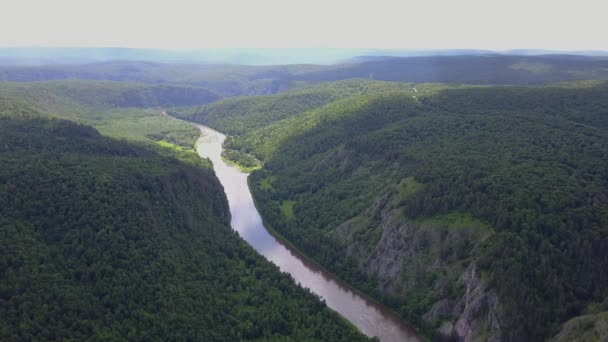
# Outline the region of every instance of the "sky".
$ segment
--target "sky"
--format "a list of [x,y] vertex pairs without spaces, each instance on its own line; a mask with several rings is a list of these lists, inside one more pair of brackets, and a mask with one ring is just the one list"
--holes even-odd
[[198,0],[143,1],[137,0],[0,0],[2,9],[0,21],[0,46],[42,46],[119,47],[176,49],[219,48],[368,48],[391,49],[439,49],[468,48],[502,50],[521,48],[564,50],[608,50],[606,7],[600,0],[578,0],[574,1],[552,0],[416,0],[372,0],[368,1],[316,0],[295,1],[289,0]]

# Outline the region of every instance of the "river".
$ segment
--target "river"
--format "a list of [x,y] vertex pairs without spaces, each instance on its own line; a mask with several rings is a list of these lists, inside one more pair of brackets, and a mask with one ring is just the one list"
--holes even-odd
[[223,134],[205,126],[199,125],[202,135],[197,147],[198,154],[204,158],[208,158],[212,161],[216,175],[223,186],[227,197],[232,218],[231,222],[232,228],[236,230],[243,239],[256,249],[259,253],[278,266],[282,271],[290,274],[296,282],[312,291],[324,299],[327,305],[347,319],[366,335],[371,337],[376,336],[382,341],[421,341],[413,329],[408,326],[393,313],[382,306],[363,297],[330,274],[309,262],[295,251],[271,235],[264,226],[260,215],[255,206],[247,182],[248,174],[226,164],[221,158],[222,144],[225,138]]

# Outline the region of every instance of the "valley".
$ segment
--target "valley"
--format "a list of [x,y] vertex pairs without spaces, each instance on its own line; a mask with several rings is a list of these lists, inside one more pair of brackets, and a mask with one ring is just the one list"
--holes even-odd
[[[76,105],[61,95],[42,106],[41,97],[30,97],[18,92],[2,98],[0,109],[0,242],[3,247],[0,257],[0,316],[0,340],[111,339],[149,339],[226,341],[267,339],[364,341],[365,337],[320,301],[318,296],[294,283],[292,278],[267,261],[235,234],[230,226],[231,216],[223,188],[213,172],[211,163],[194,152],[199,130],[191,124],[163,115],[159,109],[133,107],[115,108],[88,104]],[[62,119],[65,115],[76,121],[93,123],[110,137],[104,136],[90,126]],[[55,100],[65,105],[55,111]],[[163,134],[161,141],[152,134]],[[0,95],[6,94],[0,86]]]
[[363,341],[375,336],[382,341],[452,341],[603,340],[608,309],[608,208],[608,65],[604,57],[547,55],[527,56],[482,54],[478,55],[358,58],[333,65],[228,65],[119,61],[84,64],[0,67],[0,223],[0,307],[2,340],[105,339]]
[[[598,263],[604,263],[602,229],[606,224],[606,158],[606,84],[602,82],[565,83],[543,86],[513,87],[454,86],[443,84],[416,84],[417,99],[412,99],[412,86],[365,80],[353,80],[297,89],[269,97],[226,100],[200,107],[182,116],[235,134],[224,145],[254,155],[265,163],[263,169],[253,173],[249,184],[264,220],[309,257],[354,286],[397,311],[407,321],[438,338],[463,337],[475,340],[490,336],[499,339],[539,338],[558,332],[560,318],[585,310],[586,304],[603,307],[605,278]],[[581,212],[596,230],[597,237],[587,240],[572,236],[581,222]],[[546,266],[530,269],[525,266],[531,262]],[[538,292],[553,293],[549,298],[534,296]],[[584,293],[588,304],[574,300]],[[324,93],[328,100],[318,103],[319,93]],[[571,281],[578,285],[576,292],[569,291]],[[349,90],[355,83],[361,88],[350,94]],[[243,122],[250,126],[242,131]]]
[[248,174],[226,164],[221,157],[222,144],[225,138],[223,134],[204,126],[200,126],[203,137],[198,142],[198,152],[201,157],[210,159],[213,164],[214,170],[225,191],[228,201],[231,214],[231,227],[248,243],[259,253],[279,267],[281,271],[290,274],[294,281],[319,296],[329,307],[337,312],[357,327],[362,332],[371,337],[377,337],[382,341],[421,341],[413,329],[405,325],[400,318],[389,310],[362,296],[323,269],[308,260],[297,251],[270,233],[264,226],[263,221],[256,208],[248,186]]

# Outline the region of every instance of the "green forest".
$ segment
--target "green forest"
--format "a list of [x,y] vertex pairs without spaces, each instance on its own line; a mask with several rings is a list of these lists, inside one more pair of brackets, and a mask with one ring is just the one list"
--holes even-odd
[[[295,284],[291,278],[254,251],[229,226],[230,215],[223,190],[208,163],[196,162],[162,146],[144,142],[140,133],[130,133],[117,140],[103,136],[91,126],[48,117],[55,113],[42,113],[32,110],[38,105],[21,96],[6,97],[0,117],[0,243],[3,247],[0,256],[0,337],[3,341],[35,340],[145,340],[149,339],[225,341],[246,340],[364,340],[363,336],[332,311],[315,295]],[[137,119],[142,111],[137,109],[116,110],[118,122]],[[104,116],[103,123],[111,123],[113,115],[104,115],[100,107],[86,107]],[[185,134],[178,134],[191,148],[194,140]],[[173,119],[158,115],[160,126]]]
[[223,159],[229,163],[231,163],[240,168],[242,171],[249,172],[260,169],[261,165],[257,159],[251,155],[237,150],[231,149],[226,147],[223,150],[221,155]]
[[0,65],[0,318],[0,340],[66,340],[355,341],[367,339],[355,327],[246,244],[231,228],[228,202],[209,160],[201,159],[194,148],[201,132],[192,122],[204,124],[226,134],[222,159],[250,174],[249,184],[260,214],[276,236],[363,294],[387,306],[429,340],[520,341],[602,341],[608,314],[608,181],[608,58],[587,56],[480,54],[456,56],[360,57],[335,65],[230,65],[118,61],[65,65]]
[[102,80],[153,84],[184,85],[205,88],[223,97],[266,95],[278,93],[307,84],[361,78],[385,81],[425,83],[433,82],[461,84],[514,85],[543,84],[553,82],[598,79],[608,80],[608,60],[604,57],[582,56],[543,55],[535,56],[488,54],[476,55],[455,56],[380,57],[375,59],[362,58],[333,65],[292,64],[288,65],[249,65],[166,63],[143,61],[111,61],[85,64],[26,66],[0,66],[0,81],[10,81],[23,82],[76,79],[87,80]]
[[[401,195],[391,205],[397,209],[405,222],[434,226],[447,234],[461,226],[482,227],[486,233],[474,235],[463,246],[457,241],[443,245],[440,255],[451,260],[450,268],[464,270],[473,262],[491,287],[498,292],[505,314],[503,338],[540,340],[556,334],[561,324],[570,318],[586,313],[589,307],[604,301],[608,295],[608,280],[604,271],[608,266],[608,144],[607,125],[608,85],[600,81],[524,87],[420,85],[411,86],[360,80],[360,84],[373,84],[376,90],[349,97],[331,89],[344,86],[340,83],[319,85],[318,92],[329,92],[321,102],[311,89],[300,96],[298,90],[263,98],[221,101],[200,109],[191,118],[234,135],[231,147],[253,154],[264,161],[264,169],[252,174],[252,189],[264,217],[272,227],[312,258],[360,289],[391,306],[409,321],[431,332],[433,324],[420,319],[438,299],[462,296],[464,290],[456,278],[439,273],[396,296],[388,295],[374,275],[364,272],[361,258],[348,257],[348,246],[366,246],[371,251],[379,239],[380,212],[368,214],[370,225],[354,235],[348,244],[336,237],[336,227],[364,212],[382,197]],[[437,279],[454,283],[436,291]],[[232,118],[243,117],[233,124]],[[248,122],[246,130],[240,122]]]

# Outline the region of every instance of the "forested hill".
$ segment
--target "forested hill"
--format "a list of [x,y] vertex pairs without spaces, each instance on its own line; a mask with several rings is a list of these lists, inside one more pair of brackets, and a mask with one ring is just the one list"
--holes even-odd
[[593,57],[558,55],[534,56],[485,55],[487,56],[445,56],[394,58],[364,62],[352,65],[346,65],[330,70],[313,71],[308,73],[286,76],[287,80],[308,81],[331,81],[352,78],[369,78],[379,80],[422,83],[435,82],[497,85],[502,84],[506,85],[537,84],[554,82],[593,79],[608,79],[608,57]]
[[332,65],[284,65],[262,66],[167,63],[159,63],[136,61],[111,61],[91,64],[0,67],[0,81],[16,81],[23,82],[72,79],[124,81],[156,84],[185,85],[205,88],[224,97],[273,94],[305,84],[360,78],[389,81],[424,83],[432,82],[476,84],[502,84],[521,85],[592,79],[608,79],[608,58],[564,55],[529,56],[485,54],[456,56],[394,57],[363,59],[359,62],[348,62]]
[[198,105],[217,100],[219,96],[205,89],[187,86],[159,85],[109,81],[73,80],[63,80],[59,81],[23,82],[0,82],[0,113],[4,112],[9,115],[20,112],[29,113],[37,113],[45,116],[62,118],[93,126],[105,135],[117,138],[123,138],[134,141],[163,146],[172,146],[176,152],[189,151],[193,160],[200,160],[194,150],[194,144],[200,134],[197,128],[190,124],[164,115],[163,107],[170,106]]
[[[585,82],[542,86],[482,86],[416,85],[416,89],[396,90],[343,98],[302,111],[302,104],[272,110],[290,114],[275,121],[273,111],[266,118],[255,109],[264,97],[241,109],[226,101],[234,117],[241,115],[245,122],[251,112],[253,122],[268,119],[273,123],[227,140],[231,148],[254,154],[265,161],[264,169],[251,175],[252,190],[263,216],[269,224],[311,257],[357,287],[394,308],[404,317],[427,331],[480,340],[543,340],[558,333],[561,324],[576,316],[605,317],[601,312],[608,311],[608,253],[608,177],[607,84],[603,82]],[[229,121],[212,121],[213,116],[203,116],[208,124],[227,125]],[[272,103],[289,106],[291,102],[277,96]],[[221,114],[220,102],[211,106]],[[238,133],[241,126],[225,128]]]
[[301,87],[272,96],[244,97],[230,98],[201,106],[189,108],[177,108],[169,110],[169,114],[188,120],[208,124],[229,135],[242,135],[251,132],[256,129],[263,128],[277,121],[282,120],[341,99],[373,93],[388,92],[402,90],[411,90],[414,85],[406,83],[392,83],[357,79],[319,84]]
[[156,85],[122,82],[102,81],[65,80],[63,81],[28,82],[27,83],[9,82],[0,83],[0,103],[19,102],[44,112],[55,110],[58,114],[62,112],[72,112],[81,110],[85,107],[93,108],[106,107],[157,107],[199,105],[219,100],[220,96],[206,89],[186,86]]
[[145,340],[149,339],[227,341],[258,339],[313,340],[325,339],[351,341],[363,338],[329,310],[313,295],[294,284],[292,280],[246,245],[230,228],[228,206],[221,187],[211,170],[187,165],[143,148],[103,137],[93,128],[65,121],[18,114],[0,115],[0,243],[0,338],[4,341],[17,340]]
[[424,83],[431,82],[477,84],[522,85],[593,79],[608,79],[608,58],[564,55],[525,56],[488,54],[482,55],[405,57],[390,57],[348,62],[332,65],[277,65],[265,66],[190,64],[179,63],[171,64],[140,61],[111,61],[100,63],[68,65],[16,66],[0,66],[0,81],[11,81],[24,82],[75,79],[90,80],[105,80],[154,84],[183,85],[205,88],[223,97],[274,94],[306,84],[360,78],[389,81]]
[[[180,63],[172,64],[135,61],[110,61],[101,63],[70,65],[55,65],[11,67],[0,67],[0,81],[11,81],[24,82],[73,79],[90,80],[104,80],[158,84],[181,85],[200,87],[207,89],[223,96],[253,95],[274,93],[288,87],[290,83],[273,78],[257,78],[252,76],[274,69],[276,67],[262,67],[231,65],[188,64]],[[295,66],[291,67],[279,67],[280,70],[318,70],[322,68],[315,66]]]

